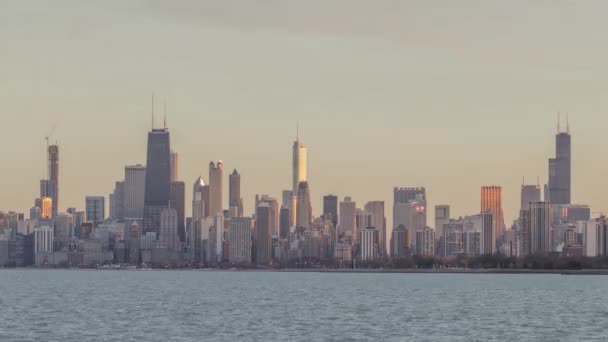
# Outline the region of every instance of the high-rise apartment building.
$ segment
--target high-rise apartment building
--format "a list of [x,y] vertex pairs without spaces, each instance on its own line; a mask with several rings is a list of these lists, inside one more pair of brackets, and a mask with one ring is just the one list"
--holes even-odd
[[426,227],[423,229],[415,232],[416,236],[415,240],[416,242],[415,254],[423,256],[431,256],[435,255],[435,230],[429,227]]
[[399,225],[392,230],[391,241],[391,257],[405,257],[410,255],[411,247],[411,230],[407,229],[404,225]]
[[209,215],[214,216],[219,213],[223,213],[223,165],[222,161],[218,161],[217,164],[210,162],[209,167],[209,210]]
[[186,237],[185,220],[185,183],[182,181],[172,181],[171,184],[171,194],[170,207],[176,210],[177,214],[178,222],[178,233],[180,241],[185,242]]
[[109,215],[111,219],[116,220],[120,222],[124,221],[124,188],[125,182],[116,182],[115,187],[113,193],[111,193],[109,197],[110,207],[110,211]]
[[101,223],[105,220],[105,198],[102,196],[87,196],[85,199],[85,204],[86,216],[88,221],[94,223],[94,225]]
[[494,226],[493,230],[495,239],[499,241],[502,237],[504,232],[504,222],[502,206],[502,190],[500,186],[481,186],[481,205],[480,212],[483,213],[489,210],[491,211],[493,216]]
[[310,190],[308,182],[304,181],[300,182],[297,194],[296,217],[296,227],[302,227],[307,228],[312,221],[312,208]]
[[360,256],[362,261],[371,261],[378,258],[379,254],[378,250],[379,238],[379,233],[377,229],[373,227],[367,227],[360,232]]
[[192,214],[193,222],[210,216],[210,189],[201,176],[195,182],[193,186],[193,193]]
[[136,220],[139,221],[143,220],[144,203],[146,182],[146,166],[141,165],[125,166],[124,196],[124,215],[125,221],[131,223]]
[[279,233],[279,226],[280,222],[278,200],[268,195],[256,195],[256,208],[260,206],[266,206],[271,207],[272,219],[269,223],[270,225],[269,229],[271,236],[277,236]]
[[279,219],[279,237],[282,239],[288,239],[289,237],[291,225],[290,224],[290,218],[291,216],[290,209],[287,207],[282,206],[280,210]]
[[450,214],[450,206],[448,205],[436,205],[435,208],[435,228],[436,234],[441,235],[436,237],[438,240],[443,234],[443,224],[448,223],[451,217]]
[[180,242],[180,238],[178,230],[178,211],[173,208],[167,208],[162,211],[161,216],[160,234],[158,237],[159,245],[163,248],[173,251],[179,251],[181,246]]
[[496,250],[496,239],[494,227],[495,223],[494,224],[493,212],[490,210],[486,210],[481,214],[482,220],[482,236],[481,249],[480,253],[483,255],[490,255],[495,254]]
[[229,238],[229,260],[231,264],[247,264],[251,263],[252,247],[251,225],[252,223],[251,218],[247,217],[234,217],[230,219]]
[[334,224],[334,226],[336,226],[338,221],[338,197],[334,195],[328,195],[323,197],[323,215],[327,218],[331,218],[331,219]]
[[356,242],[357,236],[357,231],[356,206],[356,202],[351,199],[353,198],[346,196],[344,201],[340,202],[338,226],[337,230],[339,239],[344,239],[352,243]]
[[378,231],[378,252],[380,256],[387,256],[386,249],[387,237],[386,226],[386,222],[384,201],[370,201],[364,205],[364,210],[370,214],[370,226],[375,227]]
[[274,208],[266,202],[260,202],[256,209],[256,264],[263,265],[270,263],[272,254],[272,226],[276,219],[277,214]]
[[426,191],[424,187],[418,188],[399,188],[395,187],[394,190],[393,215],[393,228],[402,225],[409,229],[415,242],[415,232],[424,229],[427,225],[427,218],[426,214],[427,210],[427,204]]
[[530,233],[529,242],[531,255],[540,254],[550,253],[552,248],[551,233],[551,206],[549,202],[532,202],[530,205],[530,224]]
[[34,228],[34,254],[45,253],[53,253],[54,235],[54,231],[52,227],[46,226],[41,226],[43,227]]

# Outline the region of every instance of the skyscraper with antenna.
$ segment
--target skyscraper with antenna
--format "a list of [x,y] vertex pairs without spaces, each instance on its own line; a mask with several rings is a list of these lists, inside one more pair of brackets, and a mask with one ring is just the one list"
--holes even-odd
[[547,196],[545,200],[555,204],[571,204],[571,139],[569,121],[566,113],[566,127],[564,131],[561,125],[561,116],[558,112],[558,119],[556,139],[556,157],[549,159],[549,178]]
[[59,149],[58,144],[49,145],[49,142],[55,130],[54,126],[50,133],[45,137],[47,154],[47,178],[40,181],[40,197],[49,197],[52,201],[52,217],[56,217],[58,213],[59,197]]
[[171,196],[171,176],[170,135],[166,125],[162,128],[154,128],[154,95],[152,98],[152,110],[151,114],[153,126],[148,134],[146,174],[145,185],[143,223],[143,233],[155,232],[158,238],[160,234],[161,218],[161,214],[163,210],[169,207]]
[[296,139],[293,145],[293,184],[292,188],[293,194],[297,194],[300,182],[307,181],[307,149],[305,145],[300,142],[299,137],[299,123],[297,126]]

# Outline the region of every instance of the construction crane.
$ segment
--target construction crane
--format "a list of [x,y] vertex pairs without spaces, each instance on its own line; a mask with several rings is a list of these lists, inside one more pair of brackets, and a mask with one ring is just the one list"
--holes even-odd
[[45,136],[45,137],[47,148],[48,151],[49,144],[49,140],[54,132],[55,131],[56,125],[54,125],[51,130],[50,133]]

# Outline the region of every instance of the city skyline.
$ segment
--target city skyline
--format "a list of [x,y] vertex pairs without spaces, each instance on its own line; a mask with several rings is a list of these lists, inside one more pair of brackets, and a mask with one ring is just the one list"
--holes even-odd
[[[356,187],[353,187],[351,192],[347,192],[343,194],[332,192],[323,192],[316,194],[313,189],[310,190],[311,194],[311,202],[313,211],[311,214],[315,217],[320,216],[323,212],[323,197],[327,195],[336,195],[340,201],[347,197],[353,198],[354,201],[357,202],[357,198],[348,194],[356,192]],[[223,177],[217,181],[221,181],[221,198],[216,199],[221,203],[222,210],[231,208],[229,198],[230,194],[228,177]],[[296,175],[295,170],[299,169],[299,165],[294,163],[299,158],[295,152],[300,149],[296,147],[302,145],[305,154],[307,149],[304,144],[299,135],[299,126],[296,138],[293,143],[293,152],[291,164],[291,171],[294,185]],[[505,207],[513,207],[513,218],[505,216],[503,220],[507,229],[509,229],[511,223],[519,217],[519,206],[515,203],[505,203],[504,196],[502,196],[502,204],[503,212]],[[253,204],[256,195],[263,193],[269,193],[278,198],[281,196],[281,192],[276,194],[265,190],[261,190],[256,192],[249,202],[249,198],[243,199],[243,207],[245,208],[254,210]],[[213,172],[209,173],[211,169],[215,170],[215,162],[211,161],[208,170],[204,170],[196,179],[197,181],[201,176],[204,181],[209,182],[210,177]],[[525,177],[520,182],[519,187],[513,196],[517,197],[516,202],[521,202],[521,195],[519,192],[522,187],[531,186]],[[111,186],[105,194],[97,194],[83,190],[87,195],[83,196],[83,201],[88,196],[103,196],[109,203],[109,197],[112,195]],[[386,203],[393,203],[392,199],[388,200],[384,198],[380,199],[368,198],[359,198],[358,202],[364,204],[371,201],[382,201]],[[479,213],[479,209],[472,209],[467,212],[455,212],[452,210],[453,217],[465,216]],[[46,160],[48,165],[47,168],[48,170],[52,164],[55,169],[61,170],[61,166],[58,167],[56,161],[50,162],[52,153],[48,152],[51,151],[48,147],[46,149],[49,156]],[[154,128],[147,134],[151,135],[170,131],[169,127],[162,128]],[[433,202],[432,199],[434,194],[430,194],[431,199],[427,203],[427,207],[431,210],[436,205],[447,204],[443,202],[437,203],[437,201]],[[122,166],[121,170],[141,166],[146,169],[146,163],[140,164],[133,163],[133,165],[127,164]],[[390,233],[393,227],[392,219],[389,215],[387,218],[387,228]],[[185,205],[185,216],[192,216],[192,207],[189,205]],[[562,137],[566,132],[561,129],[558,122],[558,131],[556,133],[555,137]],[[475,189],[479,195],[479,189],[490,186],[497,186],[502,188],[502,185],[496,185],[480,184],[478,189]],[[172,158],[173,158],[179,154],[179,153],[171,148],[171,152],[166,154]],[[60,207],[60,212],[72,207],[77,208],[81,208],[77,203],[64,208]],[[192,203],[192,194],[186,193],[186,199],[185,203]],[[460,202],[459,201],[448,203],[451,208],[459,207]],[[543,185],[540,181],[542,176],[537,176],[535,181],[542,189]],[[307,170],[309,166],[306,157],[303,159],[304,169]],[[50,146],[51,149],[64,148],[58,143]],[[408,186],[415,187],[427,187],[423,184],[408,184]],[[596,213],[604,212],[603,210],[594,208],[590,205]],[[247,190],[247,186],[251,183],[246,183],[244,191],[245,193],[252,192]],[[572,203],[583,204],[588,205],[588,202],[580,202],[572,201]],[[245,216],[253,214],[254,212],[244,211]],[[549,163],[554,160],[552,156],[548,156]],[[218,165],[223,165],[225,161],[219,160]],[[180,157],[180,163],[178,164],[181,172],[181,154]],[[401,184],[395,184],[392,188],[401,186]],[[548,184],[544,183],[546,187],[545,191],[548,191]],[[165,164],[169,165],[171,163],[168,159]],[[47,181],[44,179],[40,181],[42,187],[42,183]],[[289,186],[277,185],[280,187],[286,188]],[[8,207],[9,210],[16,210],[12,207]],[[185,184],[189,184],[188,180],[184,180]],[[229,170],[222,170],[222,174]],[[170,175],[166,173],[165,177],[170,177]],[[575,179],[573,179],[571,183],[575,184]],[[142,159],[146,160],[145,153]],[[568,133],[569,135],[570,129],[568,125]],[[28,212],[25,208],[22,212]],[[549,166],[549,173],[551,170],[551,166]],[[62,184],[66,183],[65,178]],[[169,150],[169,145],[165,149]],[[116,181],[116,180],[112,183],[112,187]],[[481,198],[480,196],[477,200],[478,202]],[[165,173],[170,172],[167,169]],[[229,172],[227,176],[232,175]],[[234,168],[233,173],[237,170]],[[210,168],[212,164],[214,168]],[[468,201],[467,197],[464,201]],[[570,139],[570,134],[567,138]],[[559,113],[558,115],[558,120],[559,122]],[[208,173],[202,173],[206,171]],[[574,188],[573,184],[571,187]]]
[[[249,5],[218,4],[214,16],[207,16],[208,2],[184,2],[185,9],[161,4],[140,8],[135,5],[103,4],[86,5],[65,1],[73,6],[18,5],[2,4],[0,37],[8,44],[1,69],[9,81],[0,88],[6,96],[5,107],[19,129],[9,130],[0,137],[0,144],[11,147],[2,158],[7,177],[1,182],[0,207],[25,213],[38,186],[28,180],[46,178],[45,137],[54,125],[58,126],[50,141],[61,147],[61,209],[83,206],[86,195],[108,195],[126,165],[145,164],[145,140],[140,138],[149,128],[149,95],[156,91],[160,104],[166,98],[172,145],[181,156],[181,179],[189,186],[200,175],[205,176],[209,160],[223,160],[226,170],[237,169],[242,176],[245,212],[252,213],[255,193],[280,194],[291,181],[289,143],[294,139],[296,122],[301,121],[301,135],[310,151],[308,159],[312,206],[316,214],[321,212],[323,194],[350,196],[359,203],[382,199],[389,208],[393,186],[426,186],[429,206],[450,203],[454,217],[478,212],[480,185],[501,185],[506,225],[518,216],[521,178],[547,184],[547,159],[554,156],[555,112],[570,112],[573,139],[573,203],[586,203],[599,212],[608,207],[608,195],[603,190],[608,184],[603,175],[603,128],[608,122],[602,95],[603,45],[582,33],[604,27],[598,16],[607,5],[601,3],[579,8],[576,15],[557,5],[517,3],[496,8],[488,4],[476,4],[476,11],[488,20],[484,33],[475,29],[479,19],[455,27],[451,17],[438,23],[407,19],[422,14],[461,17],[468,7],[446,4],[441,10],[417,1],[403,7],[393,4],[340,6],[344,13],[317,11],[325,6],[316,0],[296,7],[301,11],[280,8],[264,11]],[[88,43],[101,40],[115,43],[122,61]],[[100,30],[110,17],[119,27]],[[568,25],[554,19],[568,12]],[[371,24],[358,19],[361,12],[372,18]],[[516,22],[522,31],[505,29]],[[156,25],[165,29],[161,35],[154,35]],[[25,21],[40,23],[34,28],[24,26]],[[186,204],[191,202],[191,192],[186,190]],[[380,178],[372,182],[361,182],[372,177]],[[554,36],[563,37],[557,45]]]

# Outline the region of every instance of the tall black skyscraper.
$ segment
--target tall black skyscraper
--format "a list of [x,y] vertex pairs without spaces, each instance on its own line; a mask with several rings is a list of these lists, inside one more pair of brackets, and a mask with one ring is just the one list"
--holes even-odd
[[554,204],[571,204],[571,136],[569,132],[569,124],[567,124],[566,132],[562,132],[558,119],[558,132],[556,136],[556,157],[549,159],[549,171],[548,198],[544,199]]
[[160,217],[163,210],[168,207],[171,197],[171,187],[170,136],[167,127],[160,129],[153,128],[148,134],[147,157],[145,186],[144,205],[143,233],[152,232],[156,232],[158,238],[160,231]]
[[334,226],[336,226],[338,218],[338,200],[337,196],[333,195],[328,195],[323,197],[323,214],[327,217],[331,216],[332,221],[334,224]]

